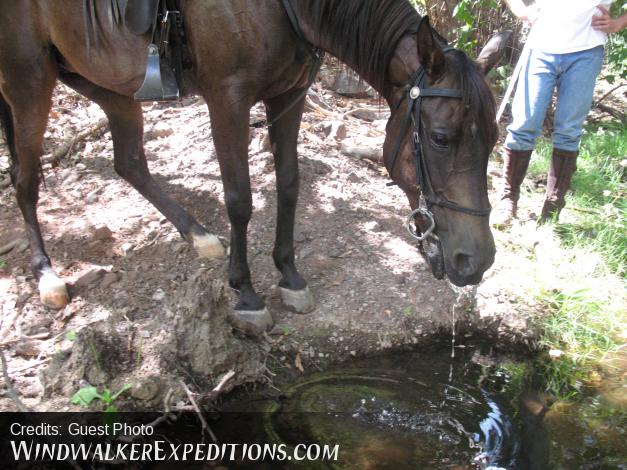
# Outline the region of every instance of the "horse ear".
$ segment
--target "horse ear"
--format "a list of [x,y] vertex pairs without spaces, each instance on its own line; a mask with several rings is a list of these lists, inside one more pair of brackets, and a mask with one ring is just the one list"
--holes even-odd
[[444,54],[441,47],[435,39],[428,16],[424,16],[419,25],[417,33],[417,46],[418,54],[421,65],[429,76],[436,77],[442,73],[445,62]]
[[512,31],[504,31],[493,36],[482,50],[477,60],[478,67],[486,75],[498,62],[506,51],[506,49],[510,42],[512,35]]

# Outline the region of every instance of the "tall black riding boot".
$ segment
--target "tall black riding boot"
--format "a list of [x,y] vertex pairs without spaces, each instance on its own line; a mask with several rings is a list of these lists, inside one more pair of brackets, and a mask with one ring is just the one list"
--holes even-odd
[[565,196],[570,186],[571,180],[576,168],[576,160],[578,155],[578,151],[568,151],[557,149],[553,150],[551,165],[547,179],[546,194],[539,223],[543,223],[551,219],[558,217],[561,210],[565,204]]
[[492,218],[492,224],[497,226],[510,224],[512,219],[517,217],[517,206],[520,195],[520,188],[526,174],[532,153],[532,150],[524,151],[517,151],[504,147],[503,160],[504,160],[503,171],[503,189],[500,198],[501,199]]

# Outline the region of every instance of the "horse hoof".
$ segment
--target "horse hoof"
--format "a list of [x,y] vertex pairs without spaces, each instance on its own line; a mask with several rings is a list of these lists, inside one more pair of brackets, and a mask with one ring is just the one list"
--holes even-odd
[[283,287],[279,287],[283,304],[288,308],[297,313],[303,313],[301,314],[309,313],[315,309],[315,302],[308,286],[301,290],[291,290]]
[[192,237],[192,243],[200,258],[223,258],[226,252],[222,244],[216,235],[206,234],[198,235],[194,234]]
[[46,273],[40,278],[38,287],[40,294],[40,301],[46,306],[53,309],[63,309],[70,301],[68,292],[65,284],[62,279],[61,279],[52,273]]
[[267,308],[263,308],[262,310],[235,310],[234,313],[238,319],[244,322],[249,323],[253,325],[262,331],[267,331],[271,330],[274,325],[274,321]]

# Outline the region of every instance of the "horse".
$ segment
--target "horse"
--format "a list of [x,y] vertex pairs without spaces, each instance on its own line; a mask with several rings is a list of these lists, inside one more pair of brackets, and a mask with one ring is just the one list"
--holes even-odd
[[[264,101],[275,168],[278,203],[273,260],[281,276],[279,284],[284,305],[298,312],[309,312],[316,306],[306,282],[295,267],[294,224],[299,185],[297,138],[307,90],[316,65],[318,51],[328,51],[363,77],[393,111],[387,126],[382,158],[393,183],[403,190],[411,207],[412,234],[417,238],[436,277],[445,277],[458,286],[478,283],[495,258],[495,247],[489,224],[489,204],[487,190],[487,160],[497,138],[494,98],[485,77],[504,52],[502,35],[493,37],[474,62],[462,51],[451,49],[431,26],[428,17],[421,17],[407,0],[179,0],[191,67],[183,72],[186,93],[201,95],[209,107],[212,134],[224,189],[224,200],[230,223],[229,285],[237,292],[236,315],[259,328],[270,328],[274,321],[253,286],[247,258],[247,227],[253,211],[248,163],[249,114],[253,104]],[[0,18],[0,115],[11,158],[10,174],[29,239],[32,268],[44,306],[61,309],[70,301],[65,283],[57,275],[46,252],[37,217],[43,137],[57,79],[98,104],[107,117],[113,142],[115,171],[153,204],[196,249],[200,256],[223,257],[226,250],[219,240],[159,188],[149,173],[142,142],[143,130],[142,109],[133,97],[144,77],[150,34],[132,34],[115,11],[128,0],[25,0],[8,4]]]

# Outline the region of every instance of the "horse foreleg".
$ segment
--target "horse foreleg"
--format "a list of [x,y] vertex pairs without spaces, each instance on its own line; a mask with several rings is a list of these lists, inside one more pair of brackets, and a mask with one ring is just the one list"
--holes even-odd
[[214,144],[219,162],[223,184],[225,201],[231,228],[229,267],[229,285],[238,292],[238,302],[235,307],[235,312],[242,320],[252,323],[261,329],[269,329],[274,323],[262,300],[254,290],[247,258],[247,229],[252,213],[252,200],[248,161],[249,106],[240,99],[229,99],[229,92],[217,96],[210,96],[207,100],[209,106]]
[[208,233],[189,213],[167,195],[156,183],[149,172],[143,147],[143,116],[140,104],[125,96],[120,95],[100,87],[77,75],[64,74],[59,78],[69,86],[98,104],[104,111],[109,121],[114,149],[114,166],[117,173],[128,182],[163,214],[176,228],[184,239],[191,240],[200,257],[222,257],[226,253],[217,236]]
[[40,171],[40,159],[42,152],[43,137],[51,104],[52,93],[56,79],[56,70],[51,60],[41,57],[36,60],[18,60],[7,67],[15,73],[8,76],[1,89],[4,112],[2,116],[7,130],[6,138],[12,157],[11,173],[16,192],[17,201],[25,223],[30,246],[32,271],[37,280],[41,300],[44,305],[57,309],[63,308],[69,301],[69,295],[65,284],[57,275],[52,268],[50,259],[45,250],[37,215],[37,205],[39,197]]
[[[269,134],[274,155],[277,190],[277,224],[273,259],[282,276],[279,286],[283,303],[287,307],[299,313],[307,313],[315,308],[315,303],[307,284],[295,267],[294,234],[295,215],[299,189],[299,177],[297,153],[297,145],[298,133],[305,99],[303,98],[269,127]],[[266,101],[267,116],[269,123],[273,121],[286,107],[292,105],[294,100],[303,91],[299,89]]]

